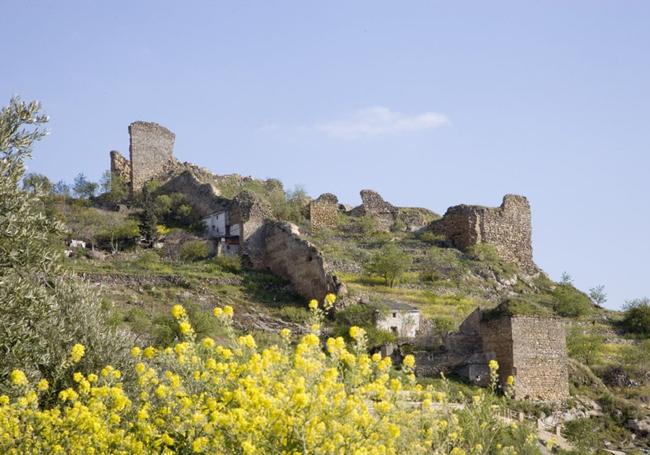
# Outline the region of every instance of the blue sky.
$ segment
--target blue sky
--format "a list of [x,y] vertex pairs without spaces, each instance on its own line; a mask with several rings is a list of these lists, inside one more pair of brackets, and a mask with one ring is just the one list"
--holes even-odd
[[80,171],[96,180],[109,165],[109,150],[128,151],[127,125],[134,120],[157,121],[177,133],[175,152],[177,158],[202,165],[216,172],[280,178],[288,188],[301,183],[314,196],[326,191],[335,192],[343,202],[359,203],[359,189],[374,188],[395,205],[423,206],[444,214],[446,207],[460,203],[498,205],[504,193],[526,194],[533,208],[534,259],[555,279],[567,270],[581,289],[604,283],[611,308],[620,307],[626,299],[650,295],[650,189],[648,183],[650,159],[650,3],[643,1],[539,1],[486,2],[384,1],[274,2],[61,1],[4,1],[0,18],[0,96],[40,100],[51,119],[51,134],[37,149],[29,170],[69,181]]

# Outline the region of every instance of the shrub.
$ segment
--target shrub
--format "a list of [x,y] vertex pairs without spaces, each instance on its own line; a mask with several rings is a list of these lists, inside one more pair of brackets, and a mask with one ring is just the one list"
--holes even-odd
[[632,333],[638,334],[645,337],[650,337],[650,299],[646,298],[636,299],[626,303],[624,310],[624,317],[622,323],[626,330]]
[[578,317],[590,314],[593,310],[593,305],[591,299],[585,294],[579,291],[570,284],[559,284],[552,293],[554,310],[558,315],[568,317]]
[[309,320],[310,314],[306,309],[302,307],[292,306],[283,306],[278,312],[279,317],[285,320],[296,323],[303,324]]
[[392,288],[400,278],[408,269],[413,261],[411,257],[408,253],[401,251],[394,243],[387,243],[377,252],[376,252],[364,266],[367,273],[371,275],[376,275],[382,277],[387,285]]
[[395,336],[390,332],[376,328],[377,312],[384,311],[380,306],[365,304],[352,305],[342,310],[335,313],[335,326],[334,333],[338,336],[347,337],[350,327],[355,326],[363,328],[366,332],[369,346],[374,347],[380,346],[387,343],[391,343],[395,341]]
[[458,280],[467,272],[467,267],[460,259],[459,251],[453,249],[433,247],[428,250],[422,262],[421,278],[425,280],[432,281],[449,278]]
[[[75,385],[60,392],[57,403],[39,408],[39,394],[48,384],[33,384],[17,370],[12,373],[12,397],[0,396],[0,450],[4,453],[78,453],[82,451],[100,453],[212,453],[250,455],[260,453],[405,453],[416,455],[428,453],[495,453],[506,442],[512,446],[503,448],[506,452],[537,454],[534,437],[526,424],[506,425],[494,411],[499,401],[492,395],[479,390],[461,411],[449,405],[450,394],[447,386],[441,389],[415,387],[412,357],[406,358],[401,372],[392,371],[390,358],[367,354],[365,333],[358,327],[350,331],[355,340],[350,351],[341,338],[327,340],[325,353],[316,332],[300,337],[295,348],[290,346],[291,332],[282,331],[280,344],[260,350],[251,334],[236,337],[231,325],[232,309],[228,307],[214,309],[228,336],[227,344],[221,345],[209,337],[199,341],[183,307],[177,305],[171,310],[183,338],[175,346],[162,350],[133,348],[132,353],[138,363],[122,373],[107,365],[97,374],[74,373]],[[138,377],[132,390],[123,386],[121,379],[125,374]],[[78,359],[82,345],[73,349],[71,359]]]
[[183,244],[180,249],[180,259],[186,262],[202,260],[207,258],[209,254],[209,247],[208,242],[201,240],[191,240],[184,243]]
[[598,334],[585,333],[583,329],[579,327],[573,327],[570,331],[567,340],[567,348],[569,356],[587,365],[591,366],[597,363],[602,353],[602,349],[604,344],[604,337]]
[[215,259],[216,264],[224,271],[232,273],[239,273],[242,268],[241,260],[240,256],[217,256]]

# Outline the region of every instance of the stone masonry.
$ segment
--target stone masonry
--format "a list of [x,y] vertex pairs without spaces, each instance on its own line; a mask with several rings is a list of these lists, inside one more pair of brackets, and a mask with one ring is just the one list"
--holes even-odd
[[362,205],[355,208],[351,211],[351,215],[356,216],[370,216],[376,220],[379,230],[388,231],[395,222],[398,216],[399,209],[386,201],[376,192],[372,190],[365,189],[360,192],[362,201]]
[[454,247],[464,251],[477,244],[485,243],[494,245],[500,257],[507,261],[515,263],[527,274],[536,274],[539,270],[533,261],[531,239],[532,233],[530,204],[524,196],[514,195],[505,195],[501,207],[493,208],[478,206],[460,205],[449,208],[442,219],[432,222],[429,226],[434,233],[444,236]]
[[117,151],[110,151],[111,171],[111,176],[119,179],[130,188],[131,176],[131,165],[130,161]]
[[514,394],[517,399],[537,399],[555,401],[566,399],[569,395],[568,374],[568,366],[564,322],[558,318],[527,316],[505,316],[494,320],[481,322],[480,331],[483,349],[487,356],[498,360],[500,382],[504,385],[507,377],[511,375],[515,378]]
[[338,199],[334,194],[328,193],[324,193],[316,199],[311,201],[309,205],[309,214],[311,229],[315,230],[323,228],[337,228],[339,217],[339,206]]
[[140,191],[145,183],[170,169],[175,163],[172,152],[175,139],[174,133],[157,123],[137,121],[129,126],[130,141],[131,187],[132,192]]

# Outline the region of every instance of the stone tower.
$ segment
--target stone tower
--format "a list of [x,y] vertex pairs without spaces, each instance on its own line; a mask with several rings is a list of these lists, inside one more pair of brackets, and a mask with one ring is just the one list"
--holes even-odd
[[140,191],[146,182],[162,173],[174,165],[173,150],[175,135],[170,130],[156,123],[137,121],[129,125],[130,143],[130,154],[131,188],[132,192]]

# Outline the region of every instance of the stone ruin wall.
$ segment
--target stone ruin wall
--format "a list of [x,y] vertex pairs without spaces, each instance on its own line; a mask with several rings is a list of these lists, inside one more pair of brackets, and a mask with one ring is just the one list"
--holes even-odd
[[120,179],[125,184],[130,187],[131,177],[131,162],[118,151],[110,151],[110,161],[111,177],[114,178],[115,177]]
[[129,126],[130,141],[131,187],[132,192],[140,191],[146,182],[170,170],[176,164],[172,153],[175,139],[175,135],[168,129],[156,123],[137,121]]
[[516,316],[481,322],[481,334],[483,349],[488,357],[494,356],[499,363],[500,382],[504,385],[507,377],[512,374],[515,378],[514,394],[519,399],[538,399],[554,401],[563,400],[569,396],[567,357],[564,323],[561,319],[542,317]]
[[500,207],[492,208],[478,206],[460,205],[449,208],[442,219],[433,222],[430,226],[433,232],[445,236],[454,247],[465,251],[475,244],[485,243],[494,245],[500,257],[507,261],[516,263],[526,273],[533,274],[539,271],[532,258],[532,229],[530,205],[525,197],[517,195],[506,195]]
[[244,254],[255,269],[269,271],[291,282],[295,291],[306,299],[314,298],[322,300],[327,293],[331,292],[340,296],[345,295],[345,288],[331,272],[319,250],[312,244],[301,237],[297,227],[291,224],[267,220],[247,241],[244,246]]
[[337,227],[339,219],[339,205],[337,197],[330,193],[325,193],[309,203],[309,216],[311,229],[316,230],[324,228],[328,228],[332,229]]
[[376,192],[372,190],[364,189],[366,190],[361,190],[360,195],[362,200],[362,204],[351,211],[350,214],[354,216],[369,216],[375,219],[378,229],[384,231],[389,231],[395,222],[399,212],[398,208],[387,202]]
[[548,400],[561,400],[569,397],[568,364],[566,349],[566,338],[564,322],[558,318],[544,318],[519,316],[512,318],[512,334],[514,341],[513,358],[518,380],[515,384],[515,396],[522,398],[528,397]]

